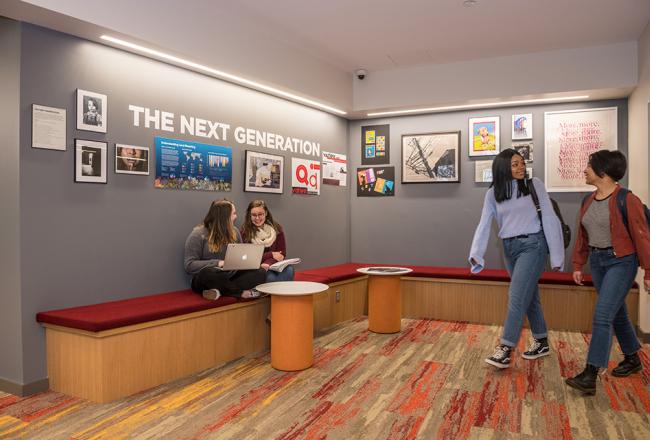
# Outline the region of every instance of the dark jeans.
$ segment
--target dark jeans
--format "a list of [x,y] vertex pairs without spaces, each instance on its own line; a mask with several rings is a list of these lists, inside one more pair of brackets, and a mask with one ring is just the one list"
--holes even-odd
[[597,302],[595,307],[592,326],[592,335],[587,359],[587,363],[600,368],[607,368],[614,333],[624,354],[630,355],[635,353],[641,348],[628,314],[625,299],[634,281],[638,265],[636,254],[620,257],[615,256],[612,249],[602,250],[591,249],[589,260],[593,282],[598,294]]
[[265,283],[266,273],[264,269],[232,271],[223,271],[212,267],[208,267],[203,269],[191,279],[191,287],[194,292],[201,294],[204,290],[211,289],[218,289],[222,295],[228,296],[241,297],[243,290],[251,289],[261,284]]

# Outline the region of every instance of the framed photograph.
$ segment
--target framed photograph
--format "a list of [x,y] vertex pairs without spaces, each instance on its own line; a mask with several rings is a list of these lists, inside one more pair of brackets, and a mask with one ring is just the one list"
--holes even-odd
[[115,172],[119,174],[149,175],[149,148],[145,147],[122,144],[115,144]]
[[496,117],[491,117],[469,118],[469,157],[480,156],[484,156],[497,155],[500,151],[500,119],[497,115]]
[[283,190],[284,157],[275,155],[246,150],[245,155],[245,191],[250,192],[276,193],[281,194]]
[[107,143],[87,140],[75,139],[75,182],[94,183],[107,183]]
[[77,89],[77,129],[82,130],[107,133],[107,96],[98,93]]
[[492,174],[492,166],[493,160],[479,160],[474,162],[475,166],[475,183],[491,183],[493,179]]
[[618,123],[617,106],[607,108],[592,108],[564,111],[545,112],[544,131],[545,129],[544,150],[545,183],[548,192],[589,192],[594,190],[593,186],[585,184],[584,171],[590,154],[603,149],[612,150],[617,150],[618,130]]
[[516,150],[524,159],[527,164],[533,162],[533,142],[522,143],[512,144],[512,148]]
[[512,114],[512,140],[517,140],[532,139],[533,135],[533,125],[532,114]]
[[448,132],[402,135],[402,183],[427,183],[460,182],[459,152],[460,148],[460,131]]

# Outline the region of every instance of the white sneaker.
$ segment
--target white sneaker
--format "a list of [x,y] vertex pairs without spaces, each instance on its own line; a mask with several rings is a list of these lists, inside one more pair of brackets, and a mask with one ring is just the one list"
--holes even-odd
[[207,289],[202,292],[202,295],[204,299],[211,300],[216,300],[220,298],[220,293],[218,289]]

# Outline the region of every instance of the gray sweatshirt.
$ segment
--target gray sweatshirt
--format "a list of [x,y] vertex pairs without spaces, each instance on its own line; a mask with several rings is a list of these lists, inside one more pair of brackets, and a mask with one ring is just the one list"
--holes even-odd
[[[202,225],[194,228],[188,237],[185,243],[184,258],[184,269],[189,275],[194,275],[204,268],[218,266],[220,260],[224,260],[227,247],[225,246],[215,253],[210,251],[208,244],[208,230]],[[240,244],[242,240],[239,232],[236,228],[237,237],[236,242]]]

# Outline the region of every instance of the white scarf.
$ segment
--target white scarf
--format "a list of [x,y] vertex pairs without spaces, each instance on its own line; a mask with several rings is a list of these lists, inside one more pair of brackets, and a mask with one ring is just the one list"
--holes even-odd
[[276,239],[277,234],[274,228],[270,225],[265,223],[262,228],[258,228],[254,236],[252,237],[251,242],[254,244],[262,244],[267,248],[273,245]]

